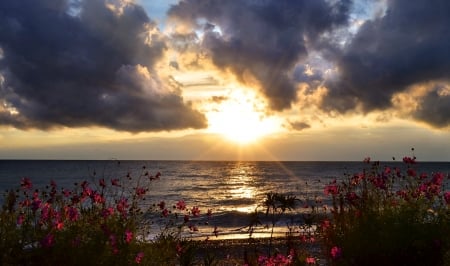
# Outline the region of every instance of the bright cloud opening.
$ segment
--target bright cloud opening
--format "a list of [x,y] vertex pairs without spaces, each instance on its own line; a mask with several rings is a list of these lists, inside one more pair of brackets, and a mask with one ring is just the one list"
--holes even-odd
[[255,142],[263,137],[276,132],[280,130],[281,126],[281,122],[274,117],[269,117],[260,110],[259,106],[261,103],[256,100],[255,95],[238,90],[233,92],[222,101],[217,104],[216,108],[207,114],[207,118],[209,122],[209,132],[219,134],[223,136],[227,139],[242,144]]

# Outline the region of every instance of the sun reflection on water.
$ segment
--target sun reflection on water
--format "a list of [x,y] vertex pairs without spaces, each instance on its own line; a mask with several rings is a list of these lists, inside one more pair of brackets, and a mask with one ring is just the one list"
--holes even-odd
[[250,213],[255,211],[255,209],[258,205],[258,201],[257,176],[253,168],[246,165],[242,165],[238,162],[236,166],[230,169],[230,174],[227,180],[226,195],[231,200],[236,201],[237,204],[233,207],[233,210],[240,212]]

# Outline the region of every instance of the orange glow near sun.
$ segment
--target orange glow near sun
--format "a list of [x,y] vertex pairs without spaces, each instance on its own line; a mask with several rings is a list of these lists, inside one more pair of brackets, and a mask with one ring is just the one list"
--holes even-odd
[[226,97],[226,99],[216,105],[213,111],[207,113],[207,117],[209,122],[209,131],[223,136],[227,139],[240,144],[253,143],[270,134],[277,132],[281,126],[281,122],[273,117],[267,117],[262,111],[263,109],[259,107],[262,103],[257,101],[255,95],[249,92],[245,93],[240,90],[235,90]]

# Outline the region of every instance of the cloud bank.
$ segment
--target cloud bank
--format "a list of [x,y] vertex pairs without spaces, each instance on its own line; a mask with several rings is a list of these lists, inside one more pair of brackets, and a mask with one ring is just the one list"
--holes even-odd
[[22,129],[35,128],[46,129],[63,126],[67,127],[98,126],[133,132],[168,130],[188,128],[201,128],[206,126],[206,118],[183,101],[179,91],[168,90],[160,80],[154,69],[155,63],[161,59],[167,47],[165,39],[158,31],[157,26],[147,15],[143,8],[135,4],[97,0],[43,0],[39,1],[29,0],[20,1],[5,0],[0,2],[0,47],[2,51],[0,58],[0,125],[10,125]]
[[[168,87],[158,74],[157,64],[171,48],[180,53],[198,52],[197,59],[207,57],[222,73],[231,73],[242,83],[257,88],[266,99],[271,110],[281,112],[302,106],[301,100],[318,94],[322,99],[313,102],[324,112],[337,113],[403,110],[402,116],[424,122],[434,127],[448,128],[450,124],[450,2],[446,0],[425,1],[385,0],[384,12],[358,20],[367,1],[299,0],[294,1],[272,0],[248,0],[234,1],[212,0],[184,0],[170,7],[167,15],[181,30],[166,37],[159,31],[156,24],[139,5],[119,0],[5,0],[0,2],[0,124],[24,129],[39,128],[100,126],[130,132],[169,130],[206,127],[206,117],[182,99],[181,90]],[[181,72],[187,68],[202,70],[201,60],[194,61],[188,66],[174,60],[169,63],[172,70]],[[308,125],[299,123],[291,126],[304,130]]]
[[192,30],[201,31],[203,35],[201,46],[209,52],[213,62],[218,68],[230,71],[239,78],[240,82],[259,86],[263,94],[267,98],[272,109],[278,111],[289,109],[296,99],[297,87],[291,72],[296,64],[307,57],[307,46],[318,42],[322,35],[336,27],[347,23],[350,1],[339,1],[333,4],[328,1],[322,0],[310,1],[306,0],[292,1],[278,1],[254,0],[232,1],[210,0],[203,1],[193,0],[185,0],[174,6],[169,10],[168,15],[177,22],[189,26]]
[[[450,78],[450,55],[449,51],[450,43],[450,19],[448,15],[450,11],[450,1],[440,0],[431,2],[425,1],[392,0],[387,2],[388,6],[385,14],[373,20],[366,21],[348,44],[336,56],[336,61],[339,71],[339,79],[327,82],[329,93],[324,102],[323,108],[336,110],[343,112],[354,109],[359,105],[365,112],[395,107],[391,100],[394,95],[398,93],[408,92],[411,86],[434,81],[448,83]],[[444,127],[450,124],[450,94],[438,94],[439,87],[431,87],[426,94],[418,100],[418,108],[411,116],[437,127]]]
[[[400,93],[409,93],[412,87],[427,86],[426,93],[415,98],[416,107],[407,117],[426,122],[431,126],[444,128],[450,125],[450,94],[440,87],[448,87],[450,75],[450,27],[450,2],[445,0],[425,1],[390,0],[385,2],[384,13],[379,13],[363,20],[357,17],[371,12],[358,10],[368,4],[363,1],[286,1],[252,0],[243,1],[195,0],[185,0],[172,7],[168,14],[172,19],[197,33],[201,38],[201,49],[208,52],[215,66],[224,71],[231,71],[241,82],[258,87],[267,99],[272,110],[281,111],[291,108],[298,100],[299,84],[309,84],[308,94],[325,87],[327,91],[319,106],[323,111],[336,113],[361,112],[365,113],[400,108],[393,99]],[[443,86],[428,86],[429,82],[438,82]],[[313,55],[319,55],[318,61]]]

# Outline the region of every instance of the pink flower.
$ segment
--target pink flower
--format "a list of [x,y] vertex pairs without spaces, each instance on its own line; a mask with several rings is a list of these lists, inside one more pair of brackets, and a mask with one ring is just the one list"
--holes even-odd
[[165,208],[162,212],[162,214],[165,218],[166,217],[169,215],[169,211]]
[[136,191],[136,195],[139,197],[140,197],[146,193],[146,190],[145,189],[141,187],[137,187],[135,193]]
[[444,175],[442,173],[438,172],[434,174],[433,173],[433,177],[431,181],[432,183],[438,186],[441,186],[444,179]]
[[96,190],[91,196],[92,200],[96,203],[99,203],[100,204],[105,202],[105,200],[103,196],[99,193]]
[[62,192],[65,197],[69,197],[72,193],[71,191],[67,189],[63,189],[63,191]]
[[17,219],[17,225],[22,225],[25,219],[24,215],[22,214],[18,216]]
[[322,226],[322,230],[326,230],[331,226],[331,222],[328,220],[323,220],[321,226]]
[[114,214],[114,208],[110,207],[106,209],[103,209],[101,212],[101,216],[104,218],[106,218]]
[[355,192],[348,192],[345,197],[349,203],[354,204],[356,200],[357,201],[359,198],[359,197]]
[[329,184],[331,185],[327,185],[324,190],[325,195],[327,195],[327,196],[331,194],[332,195],[337,195],[339,193],[339,189],[337,185],[333,184]]
[[191,209],[192,216],[193,215],[195,217],[199,216],[200,212],[199,208],[195,206]]
[[105,188],[106,186],[105,180],[103,178],[99,180],[99,183],[100,187]]
[[450,191],[448,191],[444,193],[444,197],[446,204],[450,205]]
[[404,157],[403,160],[404,163],[409,164],[414,164],[416,163],[415,160],[417,158],[413,157],[415,158],[408,157]]
[[37,198],[34,198],[31,204],[32,208],[33,211],[37,211],[41,206],[42,201],[40,199],[36,197]]
[[176,208],[180,210],[185,210],[186,206],[185,201],[183,200],[179,200],[176,204]]
[[55,224],[55,229],[58,230],[62,230],[64,227],[64,223],[61,221],[56,221]]
[[144,256],[144,252],[140,252],[136,255],[135,260],[135,262],[138,264],[140,264]]
[[331,256],[333,259],[337,259],[341,257],[342,253],[342,249],[336,246],[335,246],[331,248],[331,253],[330,251]]
[[129,207],[128,203],[128,199],[126,198],[121,198],[117,204],[116,207],[117,211],[121,213],[122,215],[126,215],[127,208]]
[[408,171],[407,172],[408,176],[412,177],[416,177],[417,175],[416,171],[414,169],[410,168],[406,170]]
[[125,236],[124,236],[126,243],[130,243],[133,239],[133,232],[131,232],[131,231],[127,229],[125,232]]
[[306,263],[309,264],[316,264],[316,262],[315,258],[311,257],[307,257],[306,259]]
[[32,187],[32,183],[30,179],[31,178],[25,177],[21,179],[21,187],[26,190],[30,190]]
[[70,221],[77,221],[79,217],[79,214],[78,209],[77,209],[73,207],[65,207],[66,214],[68,217]]
[[112,185],[115,186],[120,187],[121,185],[119,183],[119,179],[112,179],[111,182]]
[[351,184],[354,185],[355,185],[359,184],[361,180],[365,179],[365,174],[363,171],[362,173],[358,173],[353,176]]

